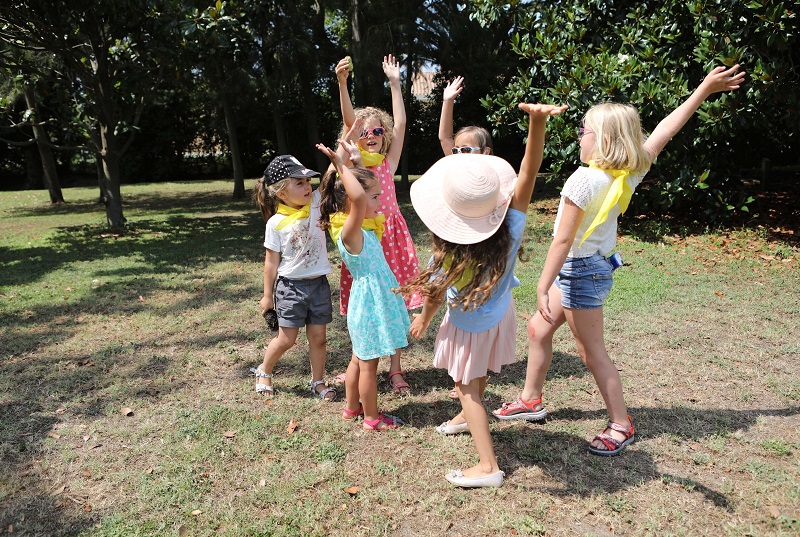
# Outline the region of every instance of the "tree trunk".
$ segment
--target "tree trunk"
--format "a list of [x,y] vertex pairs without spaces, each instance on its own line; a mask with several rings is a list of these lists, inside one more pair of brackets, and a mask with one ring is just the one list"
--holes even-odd
[[354,103],[357,102],[356,97],[363,99],[366,95],[367,89],[365,85],[368,79],[364,74],[366,70],[364,44],[362,38],[359,13],[359,0],[350,0],[350,7],[351,35],[352,38],[351,45],[351,55],[355,66],[360,69],[360,74],[356,76],[355,71],[350,75],[353,80],[353,85],[351,97]]
[[23,86],[23,91],[28,108],[33,112],[34,123],[32,128],[41,160],[44,182],[49,192],[51,203],[60,203],[64,202],[63,196],[57,173],[55,161],[50,144],[50,140],[44,128],[37,123],[41,120],[38,110],[38,107],[33,89],[31,86],[27,84]]
[[244,184],[243,169],[237,133],[237,125],[230,102],[227,95],[223,92],[221,96],[226,126],[228,133],[229,146],[233,170],[233,178],[234,184],[233,199],[242,199],[246,197]]
[[112,126],[100,124],[100,135],[102,146],[102,153],[101,151],[103,173],[101,191],[105,196],[107,223],[112,230],[122,230],[125,226],[126,220],[123,215],[120,183],[121,177],[120,156]]

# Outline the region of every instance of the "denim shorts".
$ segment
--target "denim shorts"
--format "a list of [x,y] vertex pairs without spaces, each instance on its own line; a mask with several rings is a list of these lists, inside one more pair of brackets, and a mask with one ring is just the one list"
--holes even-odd
[[305,279],[291,279],[283,277],[278,278],[275,291],[275,308],[278,318],[278,326],[292,328],[299,328],[308,325],[326,325],[332,321],[332,308],[330,287],[326,276],[320,276],[315,278]]
[[562,294],[562,306],[571,309],[593,309],[602,307],[612,287],[613,280],[611,262],[599,253],[589,257],[581,258],[567,258],[555,282]]

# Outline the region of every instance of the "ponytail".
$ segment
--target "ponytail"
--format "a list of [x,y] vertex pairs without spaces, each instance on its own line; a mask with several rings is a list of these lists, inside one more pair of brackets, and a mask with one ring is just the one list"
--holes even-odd
[[[321,180],[319,188],[320,194],[320,212],[319,227],[327,231],[330,227],[330,218],[334,213],[341,212],[346,212],[348,200],[345,188],[335,169],[332,168],[327,171]],[[364,168],[355,167],[350,169],[363,188],[367,190],[378,181],[372,171]]]
[[276,213],[279,201],[281,200],[277,197],[277,193],[285,189],[288,184],[287,179],[280,180],[268,187],[263,178],[257,181],[252,193],[252,198],[259,208],[264,220],[267,221]]

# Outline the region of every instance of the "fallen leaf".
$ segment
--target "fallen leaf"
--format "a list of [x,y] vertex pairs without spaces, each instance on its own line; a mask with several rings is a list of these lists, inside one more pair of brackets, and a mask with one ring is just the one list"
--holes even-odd
[[7,533],[13,533],[14,531],[14,529],[13,524],[9,524],[7,529]]
[[84,509],[87,512],[91,512],[92,508],[91,504],[87,504],[89,503],[85,504]]
[[531,315],[526,312],[520,312],[519,315],[521,317],[524,319],[529,321],[531,319]]
[[197,516],[203,513],[202,512],[202,511],[198,509],[196,509],[191,512],[191,513],[193,516]]
[[290,419],[290,421],[286,429],[287,433],[291,434],[296,430],[299,425],[298,421],[294,419]]
[[146,475],[147,474],[151,474],[153,473],[153,469],[154,468],[150,467],[145,470]]
[[767,507],[770,514],[773,518],[779,518],[780,516],[780,511],[777,506],[771,505]]
[[188,530],[186,526],[185,525],[181,525],[178,529],[178,536],[180,537],[184,537],[188,536]]
[[138,300],[141,302],[145,302],[145,298],[144,300],[143,296],[139,295]]
[[355,495],[359,492],[360,488],[361,487],[356,486],[353,486],[342,489],[346,492],[351,495]]
[[59,414],[64,414],[66,410],[64,407],[59,407],[55,412],[55,413],[61,415]]
[[226,438],[234,438],[236,434],[236,431],[230,430],[225,432],[224,431],[223,436]]
[[717,291],[715,291],[715,293],[717,296],[724,297],[725,295],[725,293]]
[[259,482],[259,486],[264,487],[266,486],[266,479],[262,478]]
[[82,476],[87,478],[91,478],[92,474],[87,470],[83,470],[81,473]]
[[133,416],[134,412],[132,408],[127,407],[123,407],[120,411],[122,415],[127,416]]
[[60,439],[61,437],[62,436],[58,434],[53,432],[50,432],[46,435],[49,437],[55,439]]

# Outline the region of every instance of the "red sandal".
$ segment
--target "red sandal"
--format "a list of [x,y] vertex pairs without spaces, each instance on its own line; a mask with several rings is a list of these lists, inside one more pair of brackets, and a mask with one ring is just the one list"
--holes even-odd
[[357,411],[350,410],[346,407],[343,408],[342,419],[346,421],[354,421],[358,417],[363,415],[363,408],[360,404]]
[[[615,456],[621,453],[624,448],[635,441],[635,429],[631,417],[628,415],[629,426],[609,421],[607,427],[592,440],[599,440],[604,445],[605,449],[600,449],[590,445],[587,450],[593,454],[603,456]],[[626,437],[621,441],[604,432],[609,429],[618,432]]]
[[514,403],[503,403],[502,407],[492,412],[495,417],[501,420],[510,420],[523,419],[529,421],[536,421],[543,420],[549,414],[543,405],[539,411],[535,410],[536,405],[542,404],[542,394],[538,399],[531,401],[524,401],[520,396]]
[[389,429],[395,429],[405,424],[402,420],[388,414],[379,414],[378,419],[372,420],[364,419],[362,427],[367,430],[379,431]]

